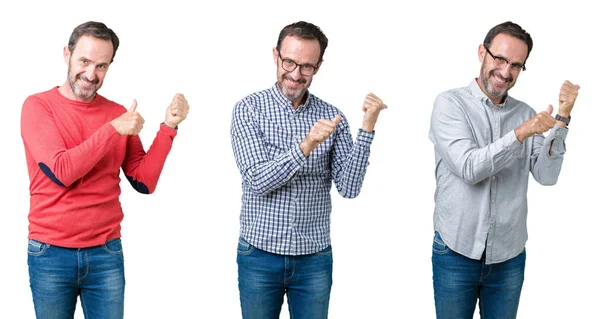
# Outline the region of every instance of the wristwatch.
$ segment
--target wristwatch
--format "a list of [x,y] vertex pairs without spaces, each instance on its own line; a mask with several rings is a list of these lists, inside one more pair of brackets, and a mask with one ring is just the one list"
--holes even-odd
[[561,115],[556,114],[555,117],[556,120],[564,122],[567,126],[569,125],[571,118],[571,116],[570,115],[567,119],[567,117],[559,116]]

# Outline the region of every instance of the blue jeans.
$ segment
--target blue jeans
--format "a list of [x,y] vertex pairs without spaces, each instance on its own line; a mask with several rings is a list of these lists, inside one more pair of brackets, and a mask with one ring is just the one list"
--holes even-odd
[[332,280],[332,251],[330,246],[319,252],[308,255],[293,256],[279,255],[259,250],[240,237],[238,245],[237,261],[238,265],[238,277],[242,315],[244,319],[274,319],[279,318],[284,296],[286,293],[291,319],[314,319],[327,318]]
[[124,290],[125,286],[123,253],[120,239],[113,239],[103,245],[86,248],[64,248],[50,245],[34,240],[29,240],[28,251],[28,260],[30,283],[37,318],[52,319],[62,319],[73,318],[77,301],[79,294],[84,315],[88,319],[118,319],[123,318],[124,306]]
[[479,297],[480,318],[485,319],[497,318],[501,319],[516,318],[520,295],[523,282],[526,256],[525,250],[517,256],[504,262],[490,265],[485,265],[485,251],[481,260],[473,260],[457,253],[448,248],[436,231],[435,233],[432,250],[433,278],[434,291],[437,319],[447,318],[452,319],[473,318],[476,303]]

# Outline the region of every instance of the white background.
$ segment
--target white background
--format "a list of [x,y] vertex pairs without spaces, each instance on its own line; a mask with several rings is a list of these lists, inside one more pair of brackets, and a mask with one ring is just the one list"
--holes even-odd
[[[29,183],[19,125],[21,106],[27,96],[64,83],[67,69],[61,53],[74,26],[89,20],[103,21],[119,35],[122,44],[99,93],[128,107],[135,97],[146,124],[140,135],[147,149],[154,137],[174,93],[184,93],[192,107],[188,119],[182,124],[154,195],[136,194],[124,180],[121,199],[125,213],[122,235],[126,264],[126,318],[240,318],[236,257],[241,190],[241,179],[233,158],[229,136],[230,116],[234,104],[246,95],[272,86],[277,72],[270,53],[283,26],[302,19],[319,25],[331,41],[321,69],[314,79],[311,92],[344,110],[355,135],[361,124],[363,97],[373,91],[390,107],[380,117],[362,195],[350,201],[333,192],[332,237],[334,253],[334,281],[330,305],[330,318],[434,318],[431,257],[433,194],[435,188],[433,146],[428,139],[429,119],[434,99],[441,91],[466,85],[480,73],[477,49],[490,27],[510,19],[531,33],[535,44],[527,65],[510,94],[540,111],[557,102],[560,87],[565,78],[581,85],[567,142],[568,149],[558,185],[542,188],[531,179],[529,194],[529,235],[526,274],[518,318],[590,318],[598,315],[598,212],[598,149],[595,124],[598,118],[598,32],[600,28],[595,9],[585,1],[548,2],[502,1],[413,1],[409,3],[370,1],[329,4],[324,1],[215,1],[195,4],[171,0],[153,3],[146,1],[38,1],[3,2],[0,6],[2,123],[0,131],[2,137],[0,194],[3,207],[0,214],[0,318],[34,318],[28,279],[26,246]],[[281,318],[288,318],[286,305]],[[76,318],[83,318],[78,305]]]

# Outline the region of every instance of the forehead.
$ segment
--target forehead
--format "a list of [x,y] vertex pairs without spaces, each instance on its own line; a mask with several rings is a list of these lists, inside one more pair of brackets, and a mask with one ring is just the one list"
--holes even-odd
[[528,48],[527,44],[523,41],[517,38],[510,35],[503,33],[499,33],[493,40],[489,48],[490,51],[495,55],[501,56],[507,59],[512,62],[519,62],[523,63],[527,59]]
[[113,52],[113,46],[111,40],[105,40],[101,39],[88,35],[82,35],[78,40],[72,53],[73,56],[78,57],[84,57],[93,61],[100,62],[110,62],[112,58]]
[[280,51],[281,56],[285,58],[289,58],[294,60],[300,63],[311,63],[315,64],[319,61],[320,53],[320,45],[318,40],[316,39],[307,40],[297,36],[291,35],[287,35],[283,40],[281,44]]

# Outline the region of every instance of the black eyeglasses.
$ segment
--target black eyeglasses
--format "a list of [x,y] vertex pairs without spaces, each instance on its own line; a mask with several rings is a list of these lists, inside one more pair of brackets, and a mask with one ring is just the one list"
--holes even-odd
[[281,57],[280,53],[278,51],[279,58],[282,62],[282,67],[285,71],[292,72],[299,66],[300,68],[300,73],[305,76],[310,76],[314,75],[317,70],[318,66],[313,65],[309,64],[303,64],[301,65],[290,59],[286,58],[285,59]]
[[489,50],[488,48],[484,46],[488,54],[492,57],[494,61],[494,65],[497,67],[503,68],[508,64],[510,65],[511,70],[525,71],[526,69],[525,65],[520,63],[510,63],[506,58],[498,56],[493,55]]

